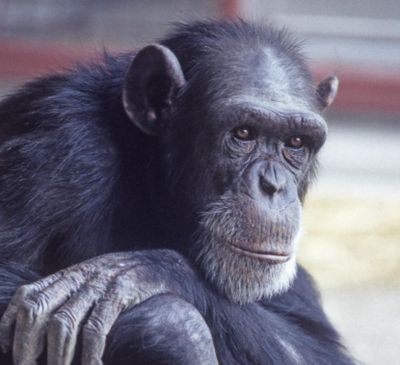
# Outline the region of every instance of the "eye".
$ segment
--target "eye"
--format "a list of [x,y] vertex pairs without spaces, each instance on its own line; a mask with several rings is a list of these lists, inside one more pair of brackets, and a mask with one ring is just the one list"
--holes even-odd
[[237,127],[233,132],[234,136],[238,139],[246,141],[255,139],[254,138],[253,135],[248,127]]
[[285,146],[290,148],[299,149],[303,147],[304,147],[304,138],[301,136],[292,136],[285,142]]

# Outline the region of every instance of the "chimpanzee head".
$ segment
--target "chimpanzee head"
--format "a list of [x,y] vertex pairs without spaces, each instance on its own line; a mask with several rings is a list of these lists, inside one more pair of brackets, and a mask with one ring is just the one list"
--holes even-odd
[[327,126],[320,112],[334,100],[338,84],[336,77],[328,78],[315,88],[308,70],[299,51],[298,45],[287,33],[268,26],[255,26],[242,21],[237,22],[201,23],[182,25],[168,38],[159,44],[147,46],[137,54],[127,74],[123,97],[125,108],[133,123],[144,132],[159,139],[163,149],[165,183],[171,210],[178,212],[179,227],[188,227],[193,236],[187,242],[196,242],[190,251],[208,280],[222,293],[235,302],[244,303],[267,297],[287,289],[296,272],[295,253],[300,230],[301,204],[316,167],[316,155],[326,139]]

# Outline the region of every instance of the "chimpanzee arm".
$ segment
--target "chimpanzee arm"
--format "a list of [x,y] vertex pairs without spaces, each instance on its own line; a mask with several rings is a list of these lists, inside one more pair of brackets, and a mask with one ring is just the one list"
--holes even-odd
[[210,330],[203,318],[195,307],[177,296],[168,294],[155,296],[134,308],[123,313],[118,319],[108,337],[108,344],[104,358],[105,364],[183,364],[202,364],[206,365],[218,363]]
[[[0,327],[0,341],[3,349],[9,348],[13,338],[13,352],[14,362],[18,364],[35,364],[44,347],[47,328],[48,364],[69,364],[73,359],[78,333],[83,324],[82,360],[84,364],[100,364],[102,355],[106,345],[106,337],[120,313],[158,294],[170,293],[175,295],[174,299],[160,300],[148,308],[144,302],[142,312],[132,316],[139,320],[139,328],[150,340],[154,337],[150,333],[156,334],[154,349],[146,355],[146,349],[141,356],[153,356],[158,353],[168,363],[169,358],[175,359],[170,363],[216,364],[215,352],[207,326],[199,313],[189,302],[201,307],[200,298],[204,297],[203,289],[194,272],[180,255],[170,250],[143,251],[109,254],[86,261],[28,285],[24,285],[17,290],[1,320]],[[117,353],[120,357],[127,353],[119,345]],[[176,339],[177,349],[167,339]],[[113,333],[118,337],[120,332],[117,326]],[[180,363],[175,356],[179,354],[183,357]],[[141,352],[141,346],[136,344],[136,352]],[[164,314],[166,323],[171,325],[162,324]],[[12,329],[15,324],[15,332],[13,337]],[[129,319],[129,326],[135,325]],[[176,312],[167,315],[169,310]],[[177,350],[185,347],[185,351]]]

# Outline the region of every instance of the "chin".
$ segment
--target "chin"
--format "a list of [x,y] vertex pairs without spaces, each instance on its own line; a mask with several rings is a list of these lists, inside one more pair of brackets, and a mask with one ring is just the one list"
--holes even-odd
[[[267,220],[251,205],[245,209],[239,210],[224,201],[213,204],[202,214],[193,254],[200,269],[208,282],[212,284],[216,291],[234,303],[243,304],[250,303],[275,296],[287,291],[295,278],[297,269],[296,258],[297,245],[301,234],[300,216],[301,210],[296,210],[296,216],[282,214],[279,220]],[[265,247],[262,251],[256,249],[260,247]],[[256,231],[253,227],[258,227]],[[282,251],[285,255],[281,256]]]
[[206,248],[198,254],[198,261],[201,269],[208,281],[212,283],[218,292],[234,303],[245,304],[272,297],[288,290],[296,275],[296,258],[294,254],[285,262],[272,264],[264,260],[241,255],[235,252],[225,243],[208,241],[208,249]]

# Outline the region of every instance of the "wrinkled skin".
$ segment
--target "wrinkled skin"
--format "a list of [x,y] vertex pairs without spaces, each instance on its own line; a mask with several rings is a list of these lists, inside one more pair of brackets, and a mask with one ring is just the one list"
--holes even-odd
[[[0,344],[4,352],[12,345],[15,364],[35,364],[35,361],[43,351],[47,333],[48,364],[61,365],[70,364],[73,358],[78,334],[82,326],[83,341],[82,356],[82,363],[90,365],[101,364],[107,336],[118,316],[125,310],[141,303],[154,296],[162,294],[173,294],[183,297],[188,296],[180,287],[180,282],[174,279],[174,270],[181,275],[194,276],[192,269],[175,251],[160,250],[156,253],[162,257],[169,270],[164,270],[160,267],[155,267],[148,257],[151,251],[108,254],[89,260],[58,272],[32,284],[22,286],[17,290],[1,320],[0,327]],[[196,344],[191,360],[193,364],[217,364],[214,347],[207,332],[202,338],[200,330],[194,340]],[[202,318],[199,314],[195,325],[201,324]],[[15,335],[13,336],[12,330],[15,324]]]

